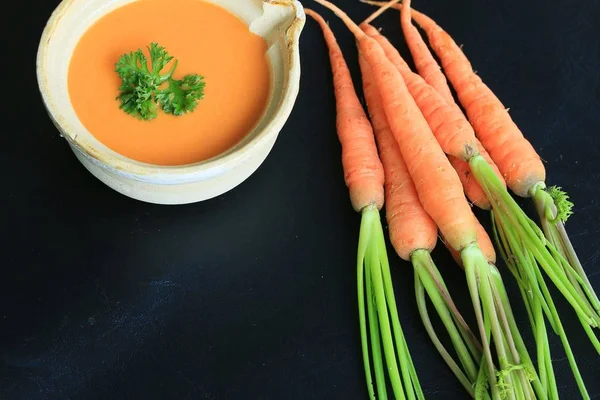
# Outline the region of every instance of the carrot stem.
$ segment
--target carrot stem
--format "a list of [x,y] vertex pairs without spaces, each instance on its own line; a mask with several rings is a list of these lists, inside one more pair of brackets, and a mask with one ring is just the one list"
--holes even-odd
[[[546,317],[551,323],[555,331],[561,340],[572,371],[583,398],[588,399],[589,395],[582,378],[567,337],[540,269],[531,253],[523,250],[516,240],[510,230],[506,228],[504,219],[500,217],[498,221],[494,218],[492,222],[497,243],[499,243],[500,252],[505,262],[514,274],[526,279],[518,279],[519,285],[528,313],[535,337],[538,356],[538,366],[541,383],[549,393],[549,398],[558,398],[558,391],[552,365],[551,353],[548,338],[548,334],[545,328],[544,315],[540,312],[545,309]],[[533,295],[532,286],[536,286],[538,295]],[[586,324],[582,324],[587,332],[592,329]],[[533,271],[535,276],[525,273],[529,270]],[[545,307],[541,307],[540,299],[544,301]]]
[[[480,295],[479,285],[482,278],[482,265],[487,265],[487,261],[483,257],[480,251],[467,249],[461,252],[469,289],[481,337],[484,355],[486,360],[487,376],[492,397],[495,400],[501,398],[493,365],[493,360],[490,347],[490,336],[486,333],[489,329],[489,319],[483,310]],[[468,256],[467,252],[475,252],[474,256]]]
[[[371,262],[371,275],[375,300],[379,322],[381,337],[387,369],[395,397],[401,399],[405,399],[404,389],[402,383],[394,348],[394,342],[391,329],[388,310],[386,306],[386,296],[384,288],[378,249],[376,245],[371,245],[367,253]],[[376,224],[376,218],[372,223]]]
[[524,374],[530,381],[539,399],[547,399],[548,397],[546,388],[542,387],[538,376],[533,366],[532,360],[529,356],[524,342],[521,336],[509,302],[508,295],[502,281],[501,275],[495,266],[491,265],[490,268],[492,279],[495,283],[494,287],[497,288],[500,303],[505,312],[512,336],[519,356],[522,357],[521,364],[524,370]]
[[[566,333],[558,315],[558,313],[551,297],[548,289],[541,275],[541,271],[537,271],[540,279],[542,291],[548,300],[553,317],[556,322],[556,331],[563,345],[567,358],[581,394],[584,399],[589,399],[590,397],[584,383],[569,342]],[[551,367],[551,358],[548,353],[548,362]]]
[[[377,306],[378,302],[376,288],[376,283],[374,283],[374,275],[377,270],[377,253],[373,254],[376,250],[370,244],[367,249],[365,261],[366,269],[368,271],[367,280],[367,293],[370,300],[369,317],[371,332],[372,346],[376,384],[380,398],[385,399],[387,395],[386,383],[385,379],[384,358],[381,352],[381,340],[385,342],[386,338],[384,337],[380,328],[382,324],[381,316]],[[384,352],[387,350],[384,344]]]
[[[361,343],[366,382],[370,399],[387,399],[387,389],[386,374],[389,379],[396,399],[423,400],[424,396],[400,323],[393,289],[383,230],[378,208],[374,205],[365,208],[362,212],[357,258],[358,296]],[[373,375],[375,379],[375,388],[373,384]]]
[[[478,246],[471,245],[461,251],[469,288],[477,319],[485,355],[489,382],[492,393],[492,398],[529,399],[534,397],[533,390],[539,398],[547,398],[536,375],[530,384],[530,378],[536,374],[531,360],[517,327],[500,274],[494,266],[488,263]],[[498,380],[494,371],[489,342],[493,340],[499,363]]]
[[[464,333],[460,324],[456,322],[457,317],[453,316],[451,309],[442,295],[437,280],[434,276],[437,270],[431,259],[430,253],[426,250],[417,250],[410,256],[415,272],[415,284],[417,295],[417,302],[421,316],[427,331],[434,344],[450,368],[469,393],[474,397],[473,386],[478,376],[478,367],[473,358],[478,362],[481,356],[481,352],[476,350],[482,346],[477,342],[471,342],[472,334]],[[424,296],[427,293],[449,335],[465,373],[461,370],[440,342],[431,325]],[[458,318],[463,319],[459,314]],[[431,272],[433,267],[435,272]]]
[[600,319],[594,309],[589,303],[586,298],[582,298],[573,284],[569,279],[563,267],[563,259],[553,246],[544,237],[543,233],[525,214],[515,201],[501,184],[492,169],[482,157],[476,156],[469,161],[473,173],[493,204],[497,216],[502,212],[507,218],[507,224],[522,241],[524,246],[531,252],[558,289],[569,302],[578,314],[582,316],[586,322],[596,328]]
[[414,390],[407,390],[407,397],[412,400],[416,397],[421,398],[423,395],[418,380],[412,379],[416,375],[415,370],[400,323],[392,284],[391,275],[384,234],[380,222],[378,227],[376,225],[374,230],[376,246],[380,256],[381,268],[383,283],[385,290],[385,295],[390,312],[396,348],[405,388],[414,388]]
[[[467,392],[473,397],[476,397],[470,380],[461,369],[441,342],[436,333],[428,313],[425,295],[426,291],[424,285],[419,276],[419,274],[415,273],[415,291],[417,306],[426,331],[441,356]],[[450,328],[444,324],[450,333]]]
[[[547,381],[553,379],[553,373],[549,377],[545,361],[550,352],[549,345],[545,337],[541,336],[542,332],[546,332],[544,320],[544,315],[539,312],[543,310],[540,299],[541,297],[531,295],[533,292],[532,286],[536,287],[537,281],[528,275],[534,271],[530,265],[531,259],[523,256],[522,250],[519,246],[515,246],[517,242],[513,234],[509,231],[505,232],[504,227],[505,221],[500,214],[500,220],[498,224],[493,220],[494,233],[498,241],[504,245],[506,250],[501,246],[501,255],[513,274],[518,277],[519,286],[528,314],[532,329],[533,334],[536,339],[536,346],[538,358],[538,366],[540,377],[542,387],[547,387]],[[512,252],[508,257],[506,252]],[[517,264],[515,260],[520,260],[521,262]],[[528,264],[524,268],[523,264]]]
[[[574,277],[567,271],[572,281],[575,280],[580,283],[582,288],[589,300],[597,311],[600,311],[600,301],[591,284],[575,251],[564,227],[564,223],[559,215],[557,206],[554,199],[546,188],[542,182],[533,187],[531,196],[533,200],[540,217],[542,228],[546,237],[559,252],[568,262],[573,269]],[[553,189],[563,194],[557,187]],[[569,208],[573,205],[569,202]],[[564,218],[568,218],[568,213]],[[574,281],[573,285],[578,285]]]
[[427,261],[426,266],[431,277],[436,286],[438,292],[439,292],[456,324],[464,340],[467,344],[472,355],[478,360],[482,355],[482,346],[477,337],[472,331],[462,316],[452,299],[438,269],[431,258],[430,256]]
[[[379,343],[379,331],[373,304],[373,299],[371,291],[371,278],[369,268],[370,264],[365,262],[367,247],[371,235],[373,214],[366,209],[362,213],[358,247],[357,266],[358,300],[359,306],[359,321],[362,351],[363,361],[367,386],[370,399],[375,400],[375,392],[373,386],[373,377],[371,371],[369,353],[369,338],[367,335],[367,328],[366,313],[368,312],[370,334],[376,381],[378,384],[378,392],[382,393],[379,382],[384,382],[383,387],[383,392],[385,395],[385,380],[378,377],[383,374],[383,367],[381,361],[381,351]],[[365,289],[367,295],[366,308],[365,305]]]

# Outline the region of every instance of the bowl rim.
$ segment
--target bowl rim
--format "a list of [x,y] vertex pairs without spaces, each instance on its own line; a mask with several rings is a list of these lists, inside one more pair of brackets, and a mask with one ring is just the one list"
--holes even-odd
[[[287,47],[288,64],[284,76],[283,93],[273,115],[266,125],[250,139],[245,138],[229,149],[211,158],[190,164],[176,165],[159,165],[138,161],[123,155],[109,148],[105,151],[98,149],[85,138],[73,134],[74,128],[65,122],[61,109],[53,101],[52,91],[47,80],[48,76],[44,68],[48,45],[63,15],[74,2],[84,0],[62,0],[54,10],[46,23],[39,42],[36,60],[36,76],[40,93],[46,110],[62,136],[76,149],[92,162],[122,176],[148,182],[154,182],[157,178],[175,184],[195,181],[199,177],[206,179],[219,174],[245,162],[255,151],[268,143],[271,135],[279,132],[292,110],[299,89],[300,69],[299,39],[306,20],[304,10],[299,0],[262,0],[262,3],[293,8],[295,16],[293,21],[283,34]],[[83,128],[93,137],[86,127]]]

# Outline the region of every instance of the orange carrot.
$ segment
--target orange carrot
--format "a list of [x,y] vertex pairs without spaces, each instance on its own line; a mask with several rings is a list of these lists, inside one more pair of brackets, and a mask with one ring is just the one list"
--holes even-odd
[[[401,17],[402,28],[411,52],[416,67],[421,77],[443,97],[449,105],[457,107],[455,112],[462,112],[455,103],[446,79],[439,66],[415,27],[411,24],[410,11],[410,2],[404,2]],[[491,205],[484,191],[470,173],[470,168],[465,161],[451,154],[449,158],[451,163],[457,172],[462,183],[467,197],[478,207],[486,210],[490,209]],[[386,38],[370,25],[369,21],[382,12],[383,8],[374,13],[361,24],[364,31],[379,42],[389,58],[400,68],[407,72],[408,67],[397,51]],[[497,167],[488,153],[477,139],[475,140],[479,153],[495,171],[504,185],[504,181]],[[399,5],[387,3],[390,7],[399,8]]]
[[335,8],[335,12],[349,25],[357,40],[359,51],[369,64],[375,77],[389,123],[417,189],[423,207],[436,223],[455,249],[460,250],[476,242],[476,230],[470,215],[471,211],[465,197],[458,177],[438,144],[421,112],[410,94],[402,77],[376,41],[368,36],[338,8],[325,0],[315,0],[320,4]]
[[[320,26],[329,50],[337,108],[337,129],[342,148],[342,158],[346,181],[354,208],[362,214],[358,248],[357,267],[360,332],[365,374],[369,395],[372,400],[376,398],[371,371],[371,358],[373,362],[377,391],[383,399],[387,391],[385,377],[389,376],[394,393],[398,398],[421,399],[423,395],[407,346],[400,324],[391,281],[391,276],[379,211],[384,201],[383,168],[379,159],[371,125],[357,97],[349,71],[340,48],[332,31],[320,15],[310,9],[304,9],[306,13],[312,17]],[[367,317],[369,332],[367,336]]]
[[[523,370],[514,370],[510,367],[524,362],[529,370],[534,370],[521,336],[513,328],[516,324],[506,297],[493,296],[493,292],[506,293],[496,268],[488,264],[477,244],[477,228],[457,175],[436,140],[428,124],[420,110],[410,93],[399,71],[390,61],[377,41],[367,35],[340,9],[326,0],[315,0],[333,11],[342,20],[355,36],[359,52],[369,65],[381,97],[387,119],[416,188],[423,207],[436,223],[441,232],[453,248],[461,252],[471,296],[476,315],[486,361],[487,375],[493,399],[500,398],[500,390],[498,386],[490,342],[487,337],[486,320],[491,324],[491,332],[505,383],[514,387],[508,394],[509,399],[534,397],[533,385],[541,392],[539,385],[529,382]],[[452,133],[445,141],[450,148],[460,142],[463,148],[452,148],[465,160],[483,160],[477,153],[477,147],[469,140],[459,139],[466,133],[457,129],[447,130]],[[438,119],[438,123],[454,127],[463,123],[464,118],[449,121],[445,114],[430,110]],[[435,95],[440,95],[433,89]]]
[[[570,214],[571,205],[566,194],[557,188],[546,189],[544,168],[538,155],[516,126],[499,100],[475,73],[465,55],[448,34],[427,16],[413,10],[415,20],[425,31],[431,45],[441,61],[447,76],[455,88],[457,95],[480,139],[498,165],[512,190],[523,197],[531,196],[535,202],[547,240],[540,239],[537,231],[532,228],[533,224],[509,195],[492,178],[485,164],[475,158],[469,163],[478,181],[483,182],[489,199],[493,199],[494,218],[497,240],[504,256],[518,280],[535,331],[539,366],[547,364],[551,358],[546,335],[543,310],[560,336],[581,393],[585,399],[589,397],[548,291],[539,290],[546,286],[539,272],[541,266],[576,311],[585,330],[596,349],[600,353],[600,342],[591,329],[600,323],[600,302],[589,281],[564,229],[563,223]],[[551,364],[542,370],[542,381],[551,398],[556,397],[557,387]],[[419,51],[423,49],[421,36],[410,37],[409,48]],[[402,18],[406,21],[411,10],[409,0],[402,7]]]
[[[437,226],[421,205],[416,188],[413,182],[388,123],[377,87],[369,66],[364,57],[358,56],[363,80],[363,91],[371,119],[381,160],[385,170],[385,182],[386,212],[390,240],[398,255],[412,264],[415,272],[415,291],[418,307],[426,330],[440,354],[465,388],[473,397],[479,369],[478,365],[481,359],[481,345],[464,320],[453,301],[430,255],[437,241]],[[425,294],[428,295],[449,335],[464,371],[457,364],[439,339],[429,316]]]
[[[336,120],[337,130],[342,149],[342,159],[345,175],[345,180],[350,192],[351,201],[355,210],[359,211],[372,204],[381,210],[384,200],[384,191],[383,187],[384,177],[383,167],[378,156],[371,125],[357,96],[350,73],[340,48],[330,29],[322,29],[328,47],[333,73],[334,88],[337,115]],[[307,14],[314,18],[318,23],[327,25],[318,14],[308,9]]]
[[[429,17],[412,9],[414,20],[424,29],[432,47],[439,57],[447,76],[457,92],[458,97],[479,137],[492,156],[513,192],[524,197],[532,197],[537,209],[547,241],[535,239],[538,233],[528,226],[531,222],[516,203],[503,192],[498,192],[496,197],[502,208],[511,214],[503,216],[508,219],[503,223],[498,222],[497,226],[522,231],[519,235],[523,238],[530,236],[528,247],[535,254],[535,258],[576,311],[596,349],[600,354],[600,341],[586,325],[594,327],[600,326],[600,301],[589,280],[564,228],[564,223],[571,214],[572,203],[561,189],[556,187],[547,188],[545,182],[545,170],[540,158],[513,121],[501,102],[474,72],[468,59],[451,37]],[[470,166],[482,171],[482,164],[476,160]],[[492,183],[489,189],[495,190]]]
[[437,227],[435,223],[422,207],[416,189],[388,123],[372,74],[364,72],[370,69],[363,57],[359,56],[363,80],[363,91],[369,111],[379,153],[384,168],[385,180],[386,215],[389,228],[390,241],[399,256],[405,260],[410,261],[412,251],[421,249],[432,251],[437,241]]
[[[557,280],[553,279],[563,294],[567,297],[574,307],[579,307],[578,314],[587,313],[585,319],[596,320],[592,325],[600,325],[600,301],[587,276],[564,227],[564,223],[571,214],[572,204],[565,193],[558,187],[547,188],[545,182],[546,175],[545,168],[539,156],[511,118],[506,108],[490,89],[473,70],[469,61],[458,45],[454,41],[439,25],[425,14],[412,10],[416,22],[424,29],[432,47],[439,57],[445,72],[456,91],[459,99],[466,111],[470,121],[483,145],[497,164],[512,191],[521,197],[532,197],[539,215],[544,233],[549,242],[567,262],[563,272],[571,282],[571,287],[563,287]],[[599,353],[600,343],[597,338],[590,336]],[[582,289],[586,296],[581,296]],[[576,300],[580,306],[575,305]]]
[[489,210],[491,208],[491,204],[486,194],[473,175],[468,163],[460,159],[453,156],[448,156],[450,162],[457,173],[458,174],[464,189],[466,195],[469,200],[478,207],[485,210]]
[[[475,216],[474,216],[477,226],[477,239],[480,247],[485,257],[490,264],[496,264],[497,258],[495,249],[490,237],[487,233],[485,229],[479,222]],[[455,250],[444,240],[444,243],[450,252],[454,260],[461,266],[463,266],[463,263],[460,254]]]
[[446,75],[455,89],[460,102],[465,108],[466,113],[480,140],[498,166],[512,191],[523,197],[529,197],[531,190],[536,183],[545,181],[545,168],[539,156],[513,121],[505,107],[489,88],[473,70],[471,64],[460,48],[449,35],[430,18],[424,14],[413,10],[412,17],[424,30],[434,51],[438,54]]
[[[453,105],[455,102],[446,78],[439,65],[429,50],[417,29],[412,25],[410,10],[410,0],[405,0],[402,5],[401,18],[401,25],[407,43],[412,43],[413,45],[409,47],[416,68],[420,76],[439,93],[444,97],[448,104]],[[476,206],[487,210],[492,207],[485,193],[471,173],[469,165],[464,161],[453,156],[449,156],[450,161],[457,172],[462,183],[467,196]],[[491,158],[478,140],[477,143],[478,149],[480,153],[493,168],[497,169]]]
[[[389,41],[376,29],[364,22],[361,27],[364,32],[378,42],[384,51],[388,59],[395,65],[402,75],[410,92],[420,108],[444,151],[449,154],[452,164],[458,173],[466,193],[471,201],[483,209],[490,209],[490,204],[484,192],[476,181],[466,171],[470,170],[466,161],[478,152],[488,161],[503,184],[501,175],[487,153],[476,139],[472,128],[458,107],[455,103],[447,103],[440,94],[421,77],[411,71],[408,65]],[[475,147],[477,151],[465,151],[465,148]]]
[[401,26],[407,43],[413,43],[414,45],[409,47],[415,66],[420,76],[443,96],[446,101],[450,104],[455,104],[454,98],[451,92],[445,76],[442,71],[439,65],[432,55],[417,29],[412,25],[410,10],[410,0],[404,0],[401,15]]

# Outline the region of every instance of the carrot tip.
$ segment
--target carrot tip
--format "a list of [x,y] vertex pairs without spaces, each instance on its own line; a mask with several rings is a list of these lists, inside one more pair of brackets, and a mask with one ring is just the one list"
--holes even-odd
[[402,0],[390,0],[390,1],[383,5],[377,10],[364,20],[363,23],[369,23],[371,22],[386,11],[388,9],[401,1]]

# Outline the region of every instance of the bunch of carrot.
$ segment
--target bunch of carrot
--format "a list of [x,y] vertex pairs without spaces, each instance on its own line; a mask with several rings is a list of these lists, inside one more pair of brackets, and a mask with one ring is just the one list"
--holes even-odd
[[[439,352],[468,392],[475,398],[509,399],[558,398],[544,316],[561,338],[582,395],[589,398],[541,271],[541,267],[573,306],[594,345],[600,350],[600,344],[591,329],[600,323],[599,303],[579,263],[562,224],[570,212],[569,198],[557,189],[546,190],[544,169],[539,157],[518,129],[500,102],[475,74],[465,56],[448,34],[426,15],[411,9],[410,1],[370,2],[383,6],[358,27],[340,8],[325,0],[316,0],[340,17],[356,38],[364,93],[371,122],[366,117],[357,97],[341,51],[329,27],[316,12],[307,10],[321,25],[330,51],[336,91],[339,134],[347,183],[355,210],[378,210],[382,208],[384,198],[391,243],[400,257],[411,262],[414,268],[417,304],[427,331]],[[395,306],[384,243],[376,243],[377,255],[386,259],[378,262],[368,247],[372,240],[362,233],[367,213],[363,211],[358,260],[361,331],[365,369],[371,397],[375,398],[370,369],[372,359],[379,396],[385,398],[384,370],[388,370],[396,398],[404,398],[404,389],[420,388],[398,321],[394,321]],[[503,257],[518,281],[536,340],[537,372],[519,333],[500,274],[495,266],[496,256],[491,240],[472,213],[465,195],[476,205],[492,212],[495,235]],[[455,305],[430,255],[436,243],[438,230],[455,258],[464,268],[476,318],[479,338],[470,330]],[[374,261],[363,263],[369,271],[379,262],[388,291],[379,297],[369,293],[374,282],[366,278],[367,305],[373,300],[377,307],[387,299],[393,322],[401,336],[396,345],[401,365],[395,366],[390,336],[386,334],[387,310],[378,313],[379,331],[369,309],[370,335],[366,335],[362,263],[370,258]],[[401,8],[401,25],[418,73],[414,73],[387,39],[369,23],[389,7]],[[426,292],[449,335],[460,364],[456,362],[442,344],[432,326],[426,305]],[[531,195],[539,209],[545,234],[527,217],[507,191],[507,186],[519,195]],[[413,18],[424,30],[443,67],[445,75],[412,22]],[[453,97],[445,77],[450,80],[467,115],[463,114]],[[347,148],[358,154],[361,148],[370,150],[362,157],[343,158]],[[393,382],[400,380],[393,372],[400,369],[406,387]],[[380,341],[384,348],[386,369],[378,349]],[[369,233],[384,241],[377,227]],[[357,203],[357,192],[365,200]],[[372,358],[369,353],[368,338],[371,342]]]
[[[572,204],[564,192],[555,187],[546,190],[544,167],[538,155],[519,130],[500,101],[475,73],[465,55],[447,33],[425,14],[412,10],[413,18],[424,30],[458,96],[476,133],[490,153],[514,193],[523,197],[532,196],[536,205],[546,239],[532,221],[527,218],[505,191],[489,190],[491,185],[480,175],[477,167],[471,166],[471,171],[486,189],[487,194],[493,201],[493,220],[496,239],[504,259],[518,281],[529,315],[536,339],[539,369],[552,373],[544,316],[561,339],[581,393],[585,398],[589,398],[577,366],[564,330],[540,269],[544,270],[556,286],[575,309],[589,338],[599,353],[600,343],[591,328],[598,327],[598,299],[591,286],[568,238],[563,223],[571,213]],[[447,82],[437,65],[411,22],[410,2],[405,1],[403,6],[393,5],[401,10],[401,22],[406,37],[411,29],[416,40],[407,40],[411,53],[428,53],[427,60],[414,58],[417,69],[440,93],[450,93]],[[371,19],[395,2],[387,2]],[[445,96],[448,103],[453,104],[453,96]]]

